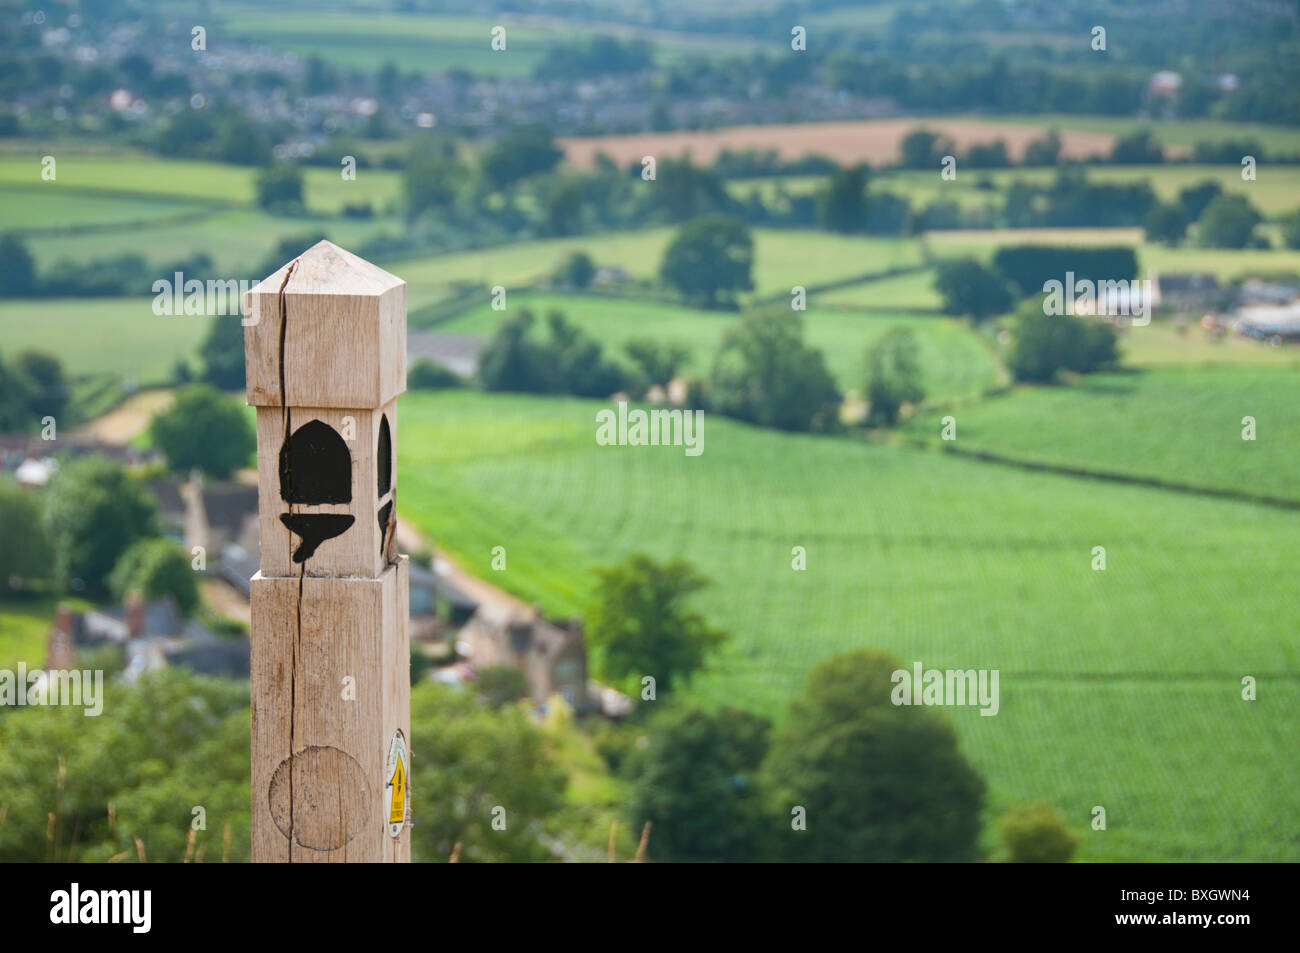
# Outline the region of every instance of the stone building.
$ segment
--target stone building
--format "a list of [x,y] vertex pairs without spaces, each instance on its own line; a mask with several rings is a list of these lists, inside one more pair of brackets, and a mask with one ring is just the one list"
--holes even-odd
[[480,607],[460,632],[458,641],[467,646],[469,659],[477,671],[494,666],[516,667],[523,673],[531,699],[540,704],[557,693],[576,711],[587,711],[599,705],[589,691],[587,672],[587,656],[581,623],[576,619],[560,624],[547,620],[535,609],[525,613],[515,613],[485,605]]

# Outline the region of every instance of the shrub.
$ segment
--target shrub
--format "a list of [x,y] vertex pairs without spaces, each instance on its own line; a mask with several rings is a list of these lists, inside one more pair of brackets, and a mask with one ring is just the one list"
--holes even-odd
[[1074,271],[1076,282],[1087,279],[1092,281],[1130,279],[1136,276],[1138,269],[1137,257],[1133,248],[1121,246],[1096,246],[1084,247],[1029,245],[1000,247],[993,257],[993,267],[1007,279],[1022,297],[1042,293],[1044,283],[1052,279],[1063,281],[1067,271]]
[[421,390],[451,389],[464,386],[465,382],[458,374],[433,360],[427,359],[419,359],[408,368],[407,382],[410,389]]
[[582,251],[574,251],[567,256],[555,273],[555,280],[561,284],[575,288],[587,288],[595,274],[595,266],[589,255]]
[[1012,807],[1004,813],[1000,822],[1000,832],[1011,861],[1020,863],[1039,862],[1069,862],[1077,846],[1078,839],[1066,826],[1057,813],[1045,801]]

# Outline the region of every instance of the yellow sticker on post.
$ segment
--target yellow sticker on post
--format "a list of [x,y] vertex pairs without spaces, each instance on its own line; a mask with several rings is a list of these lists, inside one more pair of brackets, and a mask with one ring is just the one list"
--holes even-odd
[[400,729],[394,733],[390,746],[385,773],[389,804],[388,815],[388,831],[391,837],[398,838],[406,821],[408,798],[408,755],[404,737]]

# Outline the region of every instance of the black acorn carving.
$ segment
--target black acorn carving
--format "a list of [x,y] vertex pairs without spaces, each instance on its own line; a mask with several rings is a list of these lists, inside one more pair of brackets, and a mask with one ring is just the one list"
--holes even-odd
[[[290,504],[313,505],[351,502],[352,494],[351,456],[345,441],[332,427],[317,419],[305,424],[288,437],[281,449],[279,464],[281,497]],[[280,516],[281,522],[302,540],[292,556],[294,562],[302,563],[312,556],[320,544],[345,532],[354,523],[354,516],[346,514],[310,513],[285,513]]]

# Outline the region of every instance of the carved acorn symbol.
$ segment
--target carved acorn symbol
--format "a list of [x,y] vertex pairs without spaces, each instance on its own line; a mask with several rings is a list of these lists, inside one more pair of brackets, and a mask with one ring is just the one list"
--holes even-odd
[[[299,428],[285,440],[280,453],[279,468],[281,497],[286,503],[311,506],[325,504],[350,503],[352,498],[351,456],[345,441],[332,427],[317,418]],[[281,522],[302,541],[291,556],[294,562],[300,563],[310,558],[322,542],[343,534],[353,523],[356,517],[347,514],[289,512],[280,516]]]

